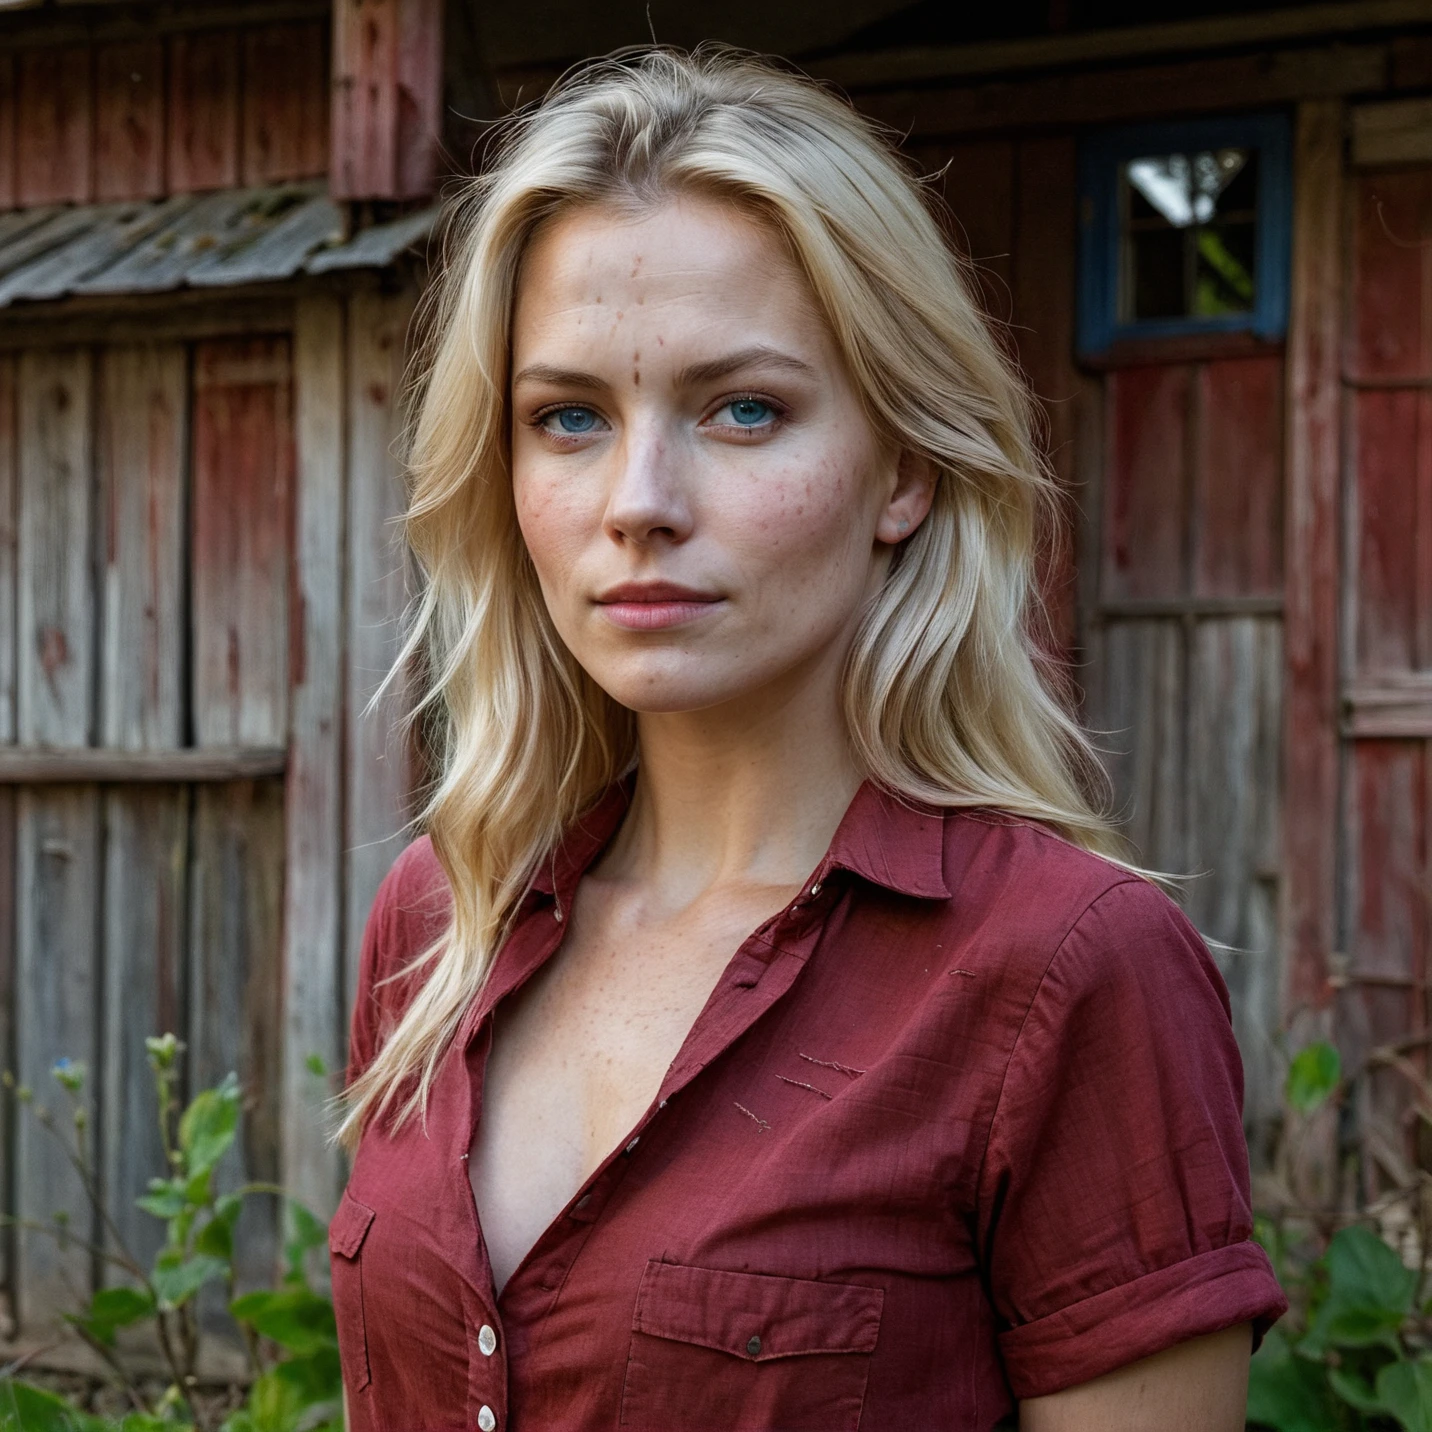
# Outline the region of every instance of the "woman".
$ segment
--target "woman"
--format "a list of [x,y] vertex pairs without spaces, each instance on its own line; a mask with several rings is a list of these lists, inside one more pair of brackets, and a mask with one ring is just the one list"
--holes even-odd
[[357,1158],[329,1240],[352,1429],[991,1429],[1013,1413],[1036,1432],[1241,1428],[1250,1340],[1284,1305],[1250,1225],[1239,1068],[1223,986],[1198,937],[1162,893],[1116,857],[1116,839],[1085,796],[1092,760],[1041,668],[1031,620],[1033,555],[1051,490],[1031,443],[1028,397],[986,327],[914,179],[853,111],[812,85],[742,56],[651,52],[587,69],[521,122],[471,196],[461,241],[445,270],[414,440],[408,536],[428,578],[408,650],[425,650],[440,768],[421,839],[400,857],[378,896],[365,939],[343,1134]]

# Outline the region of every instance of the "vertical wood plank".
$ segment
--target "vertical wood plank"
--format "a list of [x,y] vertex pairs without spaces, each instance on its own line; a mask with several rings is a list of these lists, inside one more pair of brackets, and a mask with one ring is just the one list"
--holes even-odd
[[103,636],[100,691],[102,744],[127,749],[171,749],[183,743],[183,679],[185,460],[187,441],[187,356],[181,344],[116,346],[101,353],[99,368],[98,472],[105,504]]
[[1016,225],[1013,274],[1014,302],[1020,359],[1045,415],[1047,461],[1065,496],[1062,525],[1041,553],[1040,585],[1050,622],[1050,635],[1058,652],[1072,653],[1076,632],[1075,522],[1073,509],[1075,404],[1081,386],[1073,361],[1077,186],[1075,141],[1072,135],[1021,141],[1017,149]]
[[348,674],[346,706],[350,725],[347,746],[346,992],[350,998],[356,986],[357,958],[365,917],[381,880],[405,842],[402,832],[410,783],[407,748],[394,726],[406,700],[402,684],[397,682],[379,710],[365,716],[365,707],[395,658],[405,597],[405,556],[393,522],[405,507],[402,468],[395,446],[400,435],[399,391],[407,327],[413,305],[413,294],[356,293],[350,302],[348,333]]
[[1342,166],[1343,114],[1341,102],[1318,100],[1299,105],[1294,150],[1294,213],[1290,324],[1287,349],[1287,486],[1285,544],[1285,688],[1282,924],[1289,1010],[1327,1005],[1327,962],[1336,942],[1336,834],[1338,803],[1337,647],[1338,617],[1339,363],[1342,278]]
[[12,53],[0,54],[0,209],[14,208],[17,203],[17,154],[16,150],[17,122],[16,60]]
[[166,162],[169,192],[176,194],[235,186],[239,178],[239,48],[231,33],[176,34],[169,39],[169,82],[166,127]]
[[18,532],[18,474],[16,380],[16,360],[12,355],[0,356],[0,744],[16,741],[18,646],[17,612]]
[[21,739],[60,745],[90,744],[94,638],[91,551],[91,356],[87,349],[27,350],[20,359],[18,386],[20,490],[18,640],[19,671],[18,716]]
[[318,23],[279,25],[248,29],[243,35],[242,138],[241,171],[244,184],[257,185],[322,175],[328,162],[328,59],[325,27]]
[[330,187],[335,198],[392,197],[398,188],[398,0],[334,0],[333,33]]
[[[283,903],[284,818],[282,781],[265,779],[194,788],[190,1008],[190,1080],[195,1089],[212,1085],[233,1070],[244,1089],[242,1141],[220,1167],[220,1183],[228,1189],[246,1180],[280,1181],[280,1078],[282,1011],[281,927]],[[278,1248],[279,1212],[270,1199],[249,1200],[237,1231],[236,1265],[240,1287],[270,1286]]]
[[[91,555],[91,359],[87,350],[28,351],[20,359],[17,385],[19,505],[19,645],[18,735],[21,742],[83,747],[92,736],[93,586]],[[62,1055],[86,1062],[92,1087],[98,1069],[96,920],[101,880],[99,797],[95,787],[60,786],[19,792],[17,820],[17,951],[16,1060],[18,1073],[68,1132],[69,1109],[49,1071]],[[48,1223],[54,1211],[65,1212],[76,1235],[89,1240],[94,1234],[88,1200],[62,1152],[28,1119],[19,1122],[16,1146],[16,1209],[19,1217]],[[19,1317],[27,1331],[41,1331],[90,1288],[90,1254],[33,1234],[18,1240]],[[86,1093],[92,1131],[95,1111]]]
[[1107,599],[1179,596],[1186,591],[1185,548],[1188,478],[1186,469],[1191,373],[1184,365],[1128,368],[1111,373],[1107,380],[1109,460],[1104,503],[1105,523],[1102,594]]
[[93,192],[93,109],[91,52],[83,47],[21,50],[18,59],[18,134],[23,137],[17,148],[17,194],[20,205],[89,201]]
[[1351,275],[1353,294],[1347,365],[1353,376],[1366,379],[1432,377],[1432,316],[1427,309],[1432,300],[1432,170],[1419,168],[1362,175],[1352,184],[1353,228]]
[[1188,770],[1185,715],[1187,704],[1185,632],[1178,620],[1141,620],[1109,622],[1104,633],[1103,692],[1100,704],[1100,740],[1114,789],[1116,814],[1142,860],[1153,868],[1174,872],[1186,869],[1187,783]]
[[[63,1137],[74,1138],[70,1105],[50,1073],[57,1058],[83,1061],[89,1072],[84,1103],[92,1132],[95,1112],[92,1091],[98,1074],[96,913],[101,871],[98,791],[92,786],[56,786],[18,791],[16,1064],[19,1079],[34,1090],[37,1103],[47,1107]],[[96,1231],[89,1202],[65,1154],[31,1117],[18,1120],[16,1147],[16,1213],[21,1219],[48,1225],[61,1212],[78,1239],[93,1241]],[[39,1233],[26,1233],[17,1240],[18,1318],[24,1332],[37,1336],[58,1328],[59,1314],[71,1309],[91,1291],[91,1254],[71,1242],[67,1248]]]
[[298,304],[294,341],[296,465],[295,583],[298,608],[292,666],[292,712],[286,790],[287,811],[284,928],[283,1170],[285,1183],[294,1195],[327,1218],[336,1204],[342,1173],[334,1151],[326,1143],[326,1121],[317,1101],[323,1092],[304,1065],[308,1055],[317,1053],[330,1069],[342,1068],[344,967],[342,882],[343,716],[345,445],[345,335],[342,301],[333,297],[312,297]]
[[164,195],[163,47],[158,39],[103,46],[95,54],[95,197],[100,200],[139,199]]
[[1282,359],[1276,356],[1216,360],[1201,366],[1198,374],[1200,437],[1193,481],[1194,591],[1199,596],[1279,596],[1282,590],[1283,502],[1283,458]]
[[1281,1026],[1281,974],[1277,925],[1280,844],[1278,810],[1281,752],[1281,623],[1276,617],[1201,620],[1192,633],[1188,695],[1189,820],[1186,907],[1200,932],[1218,943],[1213,953],[1229,985],[1237,1034],[1245,1065],[1244,1117],[1258,1151],[1269,1152],[1280,1111],[1278,1036]]
[[443,0],[405,0],[398,6],[396,180],[396,197],[420,197],[434,192],[437,156],[442,124],[444,7]]
[[[100,701],[100,744],[126,750],[177,748],[184,740],[184,552],[187,356],[181,345],[112,347],[100,353],[97,461],[105,521]],[[102,960],[106,993],[100,1127],[105,1184],[117,1224],[129,1249],[147,1265],[162,1244],[162,1225],[132,1205],[164,1163],[144,1042],[150,1034],[185,1034],[183,999],[188,798],[182,787],[115,787],[104,793],[106,897],[102,918]]]
[[260,337],[200,343],[195,348],[193,418],[193,522],[194,718],[198,745],[283,744],[287,730],[287,638],[291,477],[293,460],[289,347],[287,337]]

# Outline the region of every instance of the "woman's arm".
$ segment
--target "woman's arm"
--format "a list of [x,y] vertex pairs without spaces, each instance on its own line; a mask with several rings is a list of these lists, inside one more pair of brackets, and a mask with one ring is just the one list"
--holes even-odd
[[1020,1406],[1019,1432],[1241,1432],[1245,1425],[1251,1333],[1247,1323],[1198,1337],[1064,1391],[1023,1401]]

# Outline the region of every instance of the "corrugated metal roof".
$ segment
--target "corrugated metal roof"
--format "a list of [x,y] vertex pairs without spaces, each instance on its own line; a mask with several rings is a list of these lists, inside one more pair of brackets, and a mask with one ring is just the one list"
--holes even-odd
[[439,211],[434,207],[344,237],[344,213],[319,185],[306,184],[232,190],[152,201],[38,208],[0,214],[0,308],[21,300],[55,299],[70,294],[117,294],[166,291],[184,287],[217,287],[289,278],[300,274],[385,266],[432,231]]

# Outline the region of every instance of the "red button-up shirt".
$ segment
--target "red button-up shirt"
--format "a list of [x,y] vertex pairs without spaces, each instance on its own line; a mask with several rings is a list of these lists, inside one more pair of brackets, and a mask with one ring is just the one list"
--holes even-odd
[[[330,1234],[335,1302],[353,1432],[430,1430],[721,1432],[987,1432],[1021,1399],[1072,1386],[1186,1339],[1249,1320],[1265,1328],[1286,1306],[1263,1251],[1252,1241],[1240,1073],[1225,987],[1197,933],[1158,889],[1032,825],[994,813],[914,809],[866,784],[800,895],[736,950],[642,1119],[581,1186],[496,1296],[465,1163],[479,1112],[494,1006],[558,951],[577,883],[623,817],[628,790],[614,787],[542,872],[435,1082],[425,1125],[367,1129]],[[449,889],[428,843],[420,839],[400,857],[378,895],[365,935],[349,1077],[367,1064],[413,988],[409,979],[383,983],[441,932]]]

